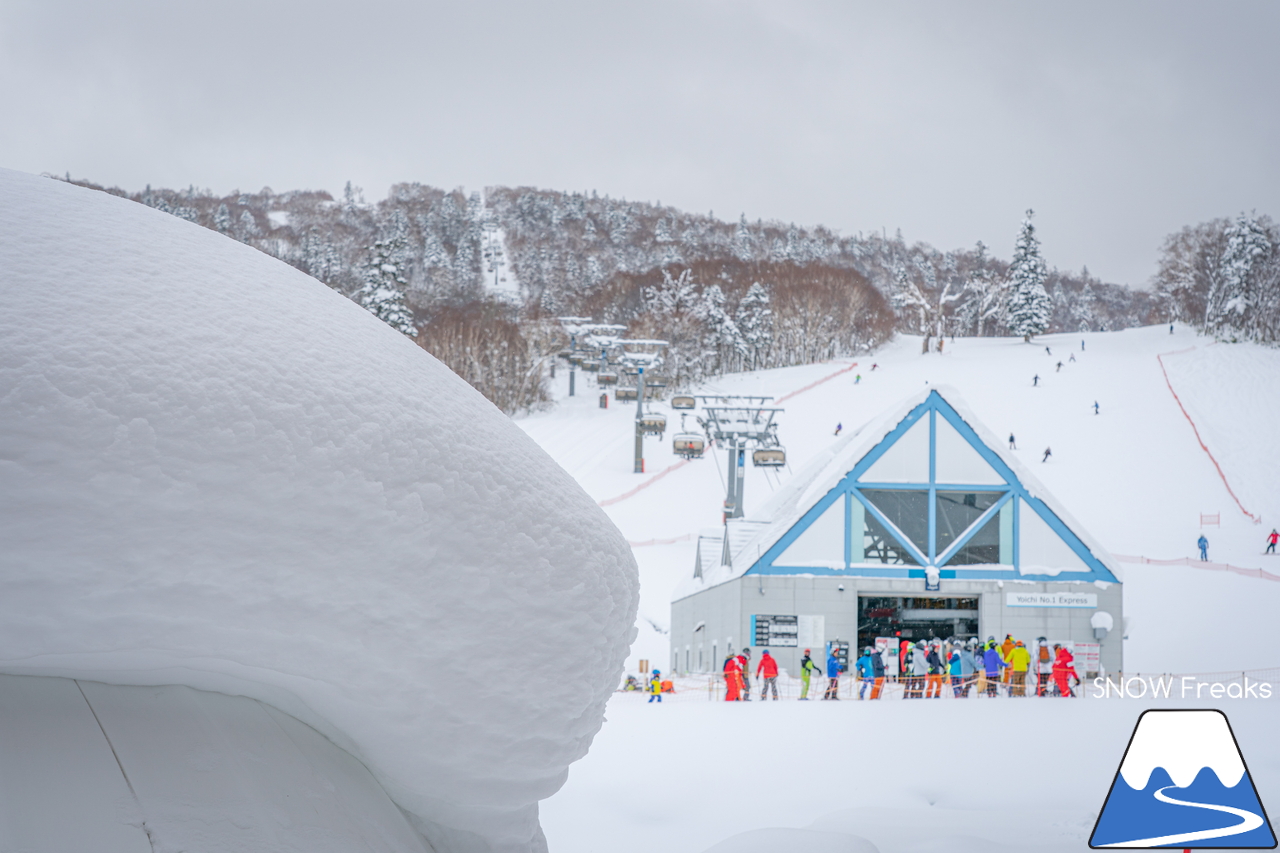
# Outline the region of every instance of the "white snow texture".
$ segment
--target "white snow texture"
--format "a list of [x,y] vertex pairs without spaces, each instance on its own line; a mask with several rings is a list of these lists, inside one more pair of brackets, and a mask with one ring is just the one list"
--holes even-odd
[[1141,717],[1119,771],[1129,786],[1137,790],[1144,790],[1155,767],[1163,767],[1177,787],[1190,786],[1200,770],[1207,767],[1213,770],[1222,784],[1233,788],[1245,774],[1245,767],[1224,714],[1216,710],[1149,710]]
[[584,491],[518,428],[443,365],[371,314],[295,269],[228,238],[130,201],[46,179],[0,169],[0,655],[0,672],[138,685],[175,684],[261,700],[310,725],[362,761],[438,852],[543,850],[536,803],[555,792],[596,734],[631,640],[638,596],[637,570],[625,540]]

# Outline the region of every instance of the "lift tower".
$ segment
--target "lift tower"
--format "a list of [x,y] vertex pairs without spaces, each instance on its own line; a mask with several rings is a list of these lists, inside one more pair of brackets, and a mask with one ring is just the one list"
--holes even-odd
[[774,417],[784,409],[764,405],[772,400],[772,396],[726,396],[700,395],[703,416],[698,419],[709,437],[720,447],[727,451],[729,464],[724,512],[724,522],[744,515],[744,495],[746,450],[753,446],[756,450],[780,447]]

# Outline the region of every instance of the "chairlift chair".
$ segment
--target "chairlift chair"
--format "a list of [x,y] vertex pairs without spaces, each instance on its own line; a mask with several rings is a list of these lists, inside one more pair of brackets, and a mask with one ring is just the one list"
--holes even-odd
[[696,398],[688,395],[677,395],[672,398],[671,403],[672,408],[678,410],[690,410],[696,408]]
[[633,402],[637,400],[637,390],[635,386],[619,386],[615,388],[614,395],[615,400],[619,402],[625,402],[629,401]]
[[581,366],[585,359],[585,354],[581,352],[572,352],[569,356],[570,363],[576,365]]
[[599,370],[599,362],[595,360],[583,360],[581,366],[584,371],[593,372]]
[[785,466],[786,462],[786,458],[785,449],[780,446],[774,446],[765,448],[758,448],[753,451],[752,456],[753,464],[757,467],[773,467],[775,468]]
[[597,377],[597,384],[601,386],[610,386],[617,385],[618,379],[617,373],[611,370],[602,370]]
[[654,412],[642,415],[639,421],[641,431],[645,434],[662,435],[665,433],[666,425],[666,415]]
[[696,433],[679,433],[673,437],[673,450],[675,454],[687,459],[701,458],[704,454],[706,442],[703,435]]

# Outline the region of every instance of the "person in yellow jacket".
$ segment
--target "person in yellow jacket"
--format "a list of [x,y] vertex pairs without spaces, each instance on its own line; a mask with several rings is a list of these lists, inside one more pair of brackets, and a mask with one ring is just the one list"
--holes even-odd
[[1025,696],[1025,686],[1027,673],[1031,663],[1032,658],[1023,641],[1015,641],[1015,645],[1006,658],[1011,676],[1011,695],[1018,697]]

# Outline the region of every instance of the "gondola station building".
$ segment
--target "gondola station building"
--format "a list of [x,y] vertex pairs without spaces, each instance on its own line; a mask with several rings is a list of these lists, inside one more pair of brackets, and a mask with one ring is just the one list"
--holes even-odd
[[1122,583],[1113,559],[975,418],[955,391],[942,386],[913,397],[897,412],[840,439],[782,487],[754,518],[730,519],[723,529],[704,531],[697,544],[693,570],[673,595],[671,630],[672,671],[718,672],[726,656],[745,647],[768,648],[783,668],[796,675],[805,647],[819,660],[833,648],[841,658],[868,645],[882,649],[892,674],[901,641],[1014,635],[1033,649],[1037,637],[1074,646],[1079,674],[1122,671],[1122,615]]

